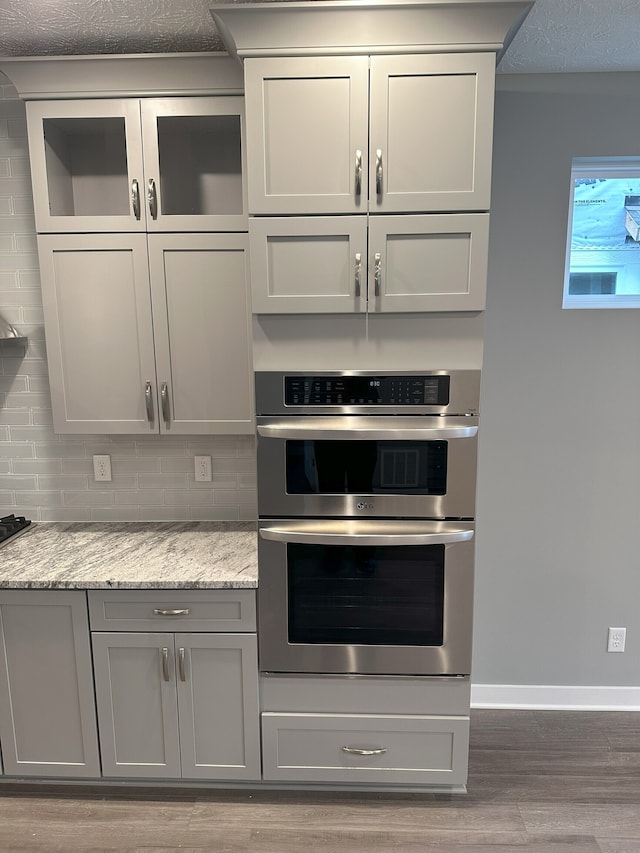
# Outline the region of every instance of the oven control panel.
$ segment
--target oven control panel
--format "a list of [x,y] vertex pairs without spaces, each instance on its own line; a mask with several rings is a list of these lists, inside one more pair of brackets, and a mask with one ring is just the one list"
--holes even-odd
[[449,375],[384,375],[342,376],[298,375],[292,376],[284,375],[285,406],[351,406],[356,405],[375,406],[445,406],[449,404],[450,379]]

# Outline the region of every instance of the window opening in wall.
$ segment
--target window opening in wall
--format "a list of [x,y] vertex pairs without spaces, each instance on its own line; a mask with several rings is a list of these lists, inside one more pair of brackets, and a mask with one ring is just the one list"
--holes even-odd
[[618,158],[603,157],[599,158],[575,158],[572,163],[570,201],[563,308],[640,308],[640,158],[622,157]]

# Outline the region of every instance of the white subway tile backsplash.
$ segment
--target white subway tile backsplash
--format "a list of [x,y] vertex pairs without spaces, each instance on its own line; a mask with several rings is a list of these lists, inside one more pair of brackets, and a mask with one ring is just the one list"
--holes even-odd
[[[62,506],[62,494],[58,491],[53,491],[49,492],[41,490],[36,490],[27,492],[23,491],[16,492],[16,503],[25,507],[38,508],[42,507]],[[29,513],[33,519],[33,513]]]
[[77,491],[62,491],[62,498],[65,506],[80,506],[85,505],[90,507],[112,505],[114,502],[114,496],[112,491],[92,491],[81,490]]
[[[62,460],[58,459],[18,459],[14,458],[11,463],[13,473],[18,474],[44,475],[51,474],[59,474],[63,473],[62,464]],[[42,483],[40,479],[37,486],[42,487]]]
[[122,506],[138,505],[153,506],[161,506],[165,503],[163,490],[156,490],[114,491],[115,504]]
[[177,505],[181,506],[190,505],[196,506],[213,505],[213,491],[210,487],[208,490],[194,491],[196,490],[173,490],[169,489],[164,491],[164,503],[167,505]]
[[39,520],[46,522],[63,522],[86,521],[90,521],[91,519],[89,508],[75,507],[70,508],[64,507],[44,507],[39,509]]

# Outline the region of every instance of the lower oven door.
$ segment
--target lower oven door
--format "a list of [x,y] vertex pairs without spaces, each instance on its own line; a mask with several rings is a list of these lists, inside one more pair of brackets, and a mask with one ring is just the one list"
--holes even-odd
[[259,522],[259,658],[261,671],[347,674],[466,675],[470,674],[473,594],[473,522],[410,520],[263,520]]

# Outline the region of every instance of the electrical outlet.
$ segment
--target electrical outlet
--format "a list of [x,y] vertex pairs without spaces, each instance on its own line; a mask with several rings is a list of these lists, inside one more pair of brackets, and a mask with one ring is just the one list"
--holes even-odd
[[211,457],[210,455],[204,455],[200,456],[195,456],[195,480],[199,482],[211,482],[212,478]]
[[93,459],[94,481],[111,481],[112,479],[110,455],[104,454],[106,455],[93,455]]
[[626,634],[626,627],[609,627],[608,632],[608,639],[607,652],[617,652],[619,653],[624,652],[625,648]]

